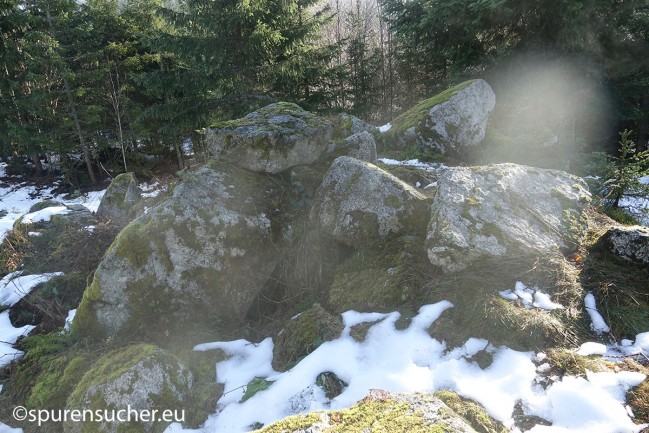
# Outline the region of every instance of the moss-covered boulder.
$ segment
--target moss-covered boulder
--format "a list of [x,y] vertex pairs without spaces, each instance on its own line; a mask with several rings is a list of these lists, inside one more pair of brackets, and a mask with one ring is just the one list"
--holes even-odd
[[172,196],[138,217],[122,230],[106,253],[85,293],[74,320],[75,325],[83,334],[98,337],[117,334],[125,336],[144,335],[155,338],[163,338],[170,333],[213,325],[214,321],[237,322],[244,318],[296,234],[289,198],[280,180],[256,174],[217,161],[193,173],[184,174],[184,179],[174,190]]
[[[177,358],[160,348],[150,344],[136,344],[112,351],[104,355],[88,370],[69,397],[66,410],[114,410],[153,411],[176,410],[179,415],[194,380],[191,373]],[[121,422],[117,419],[113,422],[65,422],[64,433],[79,433],[158,432],[163,430],[167,423],[144,421]]]
[[317,159],[330,141],[333,131],[333,126],[329,121],[304,110],[292,103],[281,102],[269,105],[240,119],[212,125],[206,132],[206,139],[208,151],[220,160],[229,162],[247,170],[262,173],[279,173],[297,165],[312,163]]
[[357,247],[380,238],[384,238],[391,234],[399,234],[425,226],[429,218],[429,212],[426,197],[401,180],[372,164],[343,156],[334,161],[316,195],[311,212],[311,219],[323,235],[327,235],[346,245]]
[[392,126],[386,134],[386,140],[394,145],[405,147],[415,146],[418,150],[428,153],[435,153],[460,152],[463,148],[475,146],[483,140],[489,114],[495,107],[496,97],[490,86],[483,80],[472,80],[458,85],[422,102],[399,116],[391,122]]
[[132,173],[122,173],[112,181],[101,200],[96,214],[99,218],[111,220],[112,222],[123,225],[127,224],[134,216],[134,207],[141,198],[141,192],[134,174]]
[[333,161],[336,157],[343,156],[349,156],[361,160],[373,163],[376,161],[377,155],[376,144],[373,135],[366,131],[361,131],[350,136],[344,139],[336,140],[328,146],[324,155],[329,161]]
[[438,398],[428,394],[420,394],[390,393],[380,390],[372,390],[369,395],[355,405],[347,409],[328,412],[316,412],[303,415],[292,416],[261,429],[259,433],[296,433],[300,432],[321,433],[374,432],[441,433],[475,433],[475,430]]
[[275,340],[272,365],[275,370],[282,371],[289,369],[323,343],[339,337],[344,327],[340,318],[332,315],[322,308],[318,303],[290,320],[279,334]]
[[430,262],[448,272],[462,270],[471,263],[490,257],[500,257],[545,254],[558,250],[565,252],[575,251],[582,241],[587,227],[584,207],[590,203],[591,196],[583,179],[561,171],[541,169],[512,164],[498,164],[488,166],[465,168],[460,167],[447,170],[438,180],[438,190],[431,207],[431,217],[426,246]]

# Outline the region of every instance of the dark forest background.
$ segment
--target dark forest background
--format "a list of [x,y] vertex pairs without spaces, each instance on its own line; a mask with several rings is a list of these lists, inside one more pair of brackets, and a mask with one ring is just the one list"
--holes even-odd
[[621,130],[633,130],[632,138],[641,149],[646,148],[649,129],[649,0],[327,0],[178,0],[165,2],[158,0],[0,0],[0,157],[11,158],[11,170],[39,178],[55,166],[75,188],[100,182],[108,174],[132,169],[152,158],[161,158],[182,169],[188,153],[201,151],[204,128],[217,121],[239,117],[272,101],[290,101],[324,115],[345,111],[380,126],[423,99],[466,79],[484,78],[493,86],[499,101],[491,122],[506,135],[550,134],[585,149],[615,151]]

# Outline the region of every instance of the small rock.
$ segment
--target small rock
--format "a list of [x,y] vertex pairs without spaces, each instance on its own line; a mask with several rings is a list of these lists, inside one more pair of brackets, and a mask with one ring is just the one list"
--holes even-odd
[[108,219],[117,224],[124,225],[134,218],[133,209],[135,205],[141,198],[141,192],[136,179],[133,173],[122,173],[113,180],[101,200],[97,212],[97,217],[104,219]]
[[645,266],[649,268],[649,228],[638,226],[626,227],[618,226],[609,229],[603,237],[608,246],[609,250],[625,259]]

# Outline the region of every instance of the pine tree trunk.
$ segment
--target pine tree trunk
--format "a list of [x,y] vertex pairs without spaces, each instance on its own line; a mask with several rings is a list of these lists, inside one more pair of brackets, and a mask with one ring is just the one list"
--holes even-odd
[[175,141],[175,145],[174,146],[176,153],[178,166],[179,170],[183,170],[185,168],[184,165],[183,153],[182,152],[181,145],[177,142],[179,141]]

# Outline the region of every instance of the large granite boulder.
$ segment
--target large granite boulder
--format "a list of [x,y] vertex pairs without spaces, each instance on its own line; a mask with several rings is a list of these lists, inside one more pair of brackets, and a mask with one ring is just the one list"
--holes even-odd
[[333,131],[333,126],[330,122],[291,103],[282,102],[269,105],[240,119],[212,125],[206,132],[207,150],[220,160],[229,162],[239,167],[258,173],[280,173],[294,166],[313,163],[317,159],[330,141]]
[[503,257],[509,255],[532,255],[559,250],[564,252],[575,250],[579,245],[586,228],[584,208],[590,201],[591,196],[583,179],[561,171],[542,169],[512,164],[497,164],[487,166],[466,168],[462,167],[448,169],[438,180],[438,190],[431,207],[431,218],[426,245],[430,262],[446,271],[462,270],[472,263],[488,257]]
[[363,130],[344,139],[336,140],[327,147],[325,155],[331,161],[337,157],[342,156],[349,156],[361,160],[373,163],[376,162],[377,156],[376,144],[373,135],[367,131]]
[[476,431],[463,419],[438,398],[429,394],[390,393],[382,390],[371,390],[369,395],[350,408],[336,411],[324,412],[314,412],[302,415],[292,416],[263,428],[259,433],[296,433],[300,432],[319,433],[380,431],[381,432],[435,432],[458,433],[475,433]]
[[607,245],[609,250],[627,260],[649,267],[649,228],[641,226],[635,226],[629,227],[621,226],[617,226],[609,229],[605,234],[603,238]]
[[135,205],[141,198],[141,192],[136,179],[133,173],[122,173],[112,181],[101,200],[97,212],[97,217],[104,219],[108,219],[117,224],[127,224],[134,216],[133,209]]
[[[96,361],[86,373],[68,398],[66,410],[81,410],[85,409],[115,411],[115,417],[107,416],[110,421],[87,420],[83,422],[68,421],[64,423],[64,433],[96,432],[101,433],[116,433],[124,431],[147,433],[162,431],[170,422],[160,422],[160,415],[152,419],[135,421],[132,412],[130,422],[120,421],[128,417],[128,411],[150,411],[157,410],[161,416],[163,411],[182,417],[183,403],[189,393],[193,380],[192,374],[176,357],[156,346],[148,344],[137,344],[109,352]],[[122,416],[116,414],[123,409]]]
[[256,174],[219,162],[212,162],[209,166],[185,175],[183,181],[175,188],[171,197],[155,206],[134,220],[118,235],[95,272],[91,285],[86,289],[74,322],[82,332],[95,335],[163,335],[183,325],[194,326],[210,324],[215,320],[236,321],[244,317],[295,236],[291,223],[289,198],[279,180]]
[[460,84],[422,102],[396,118],[391,122],[392,126],[386,134],[387,138],[402,146],[416,146],[421,152],[436,153],[458,152],[465,148],[477,145],[484,139],[487,122],[489,114],[495,107],[496,97],[490,86],[483,80],[477,79]]
[[370,163],[343,156],[336,159],[327,173],[316,195],[311,212],[311,217],[321,234],[327,235],[346,245],[357,247],[392,234],[398,234],[424,227],[429,218],[428,205],[426,197],[401,180]]

